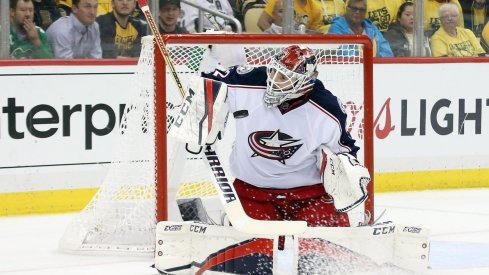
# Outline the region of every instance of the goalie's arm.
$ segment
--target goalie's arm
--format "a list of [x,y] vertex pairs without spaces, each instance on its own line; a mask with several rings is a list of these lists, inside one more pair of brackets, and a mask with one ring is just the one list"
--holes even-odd
[[[323,83],[319,79],[315,81],[315,88],[320,92],[311,93],[310,97],[310,101],[317,103],[317,105],[332,117],[338,124],[337,132],[333,139],[319,140],[319,143],[326,145],[335,153],[342,152],[347,152],[356,157],[356,154],[360,148],[356,144],[356,142],[346,128],[348,117],[342,101],[331,92],[325,88]],[[330,129],[325,128],[320,136],[330,136]]]

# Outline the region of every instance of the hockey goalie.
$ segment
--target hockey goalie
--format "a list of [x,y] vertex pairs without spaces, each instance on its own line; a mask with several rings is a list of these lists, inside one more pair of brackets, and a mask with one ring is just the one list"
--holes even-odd
[[[347,116],[340,100],[317,77],[317,62],[314,52],[306,46],[291,45],[278,52],[267,66],[224,66],[222,70],[212,68],[217,62],[203,61],[209,68],[204,68],[201,76],[191,81],[177,118],[171,127],[169,134],[186,142],[191,151],[205,155],[205,161],[213,174],[232,226],[211,225],[194,222],[159,222],[157,229],[155,267],[162,273],[188,274],[208,272],[239,274],[285,274],[278,270],[278,255],[287,250],[293,251],[293,266],[291,274],[349,274],[360,271],[372,271],[386,264],[395,266],[401,270],[419,270],[427,267],[428,246],[426,229],[390,224],[366,226],[364,221],[353,221],[349,213],[368,198],[369,171],[355,158],[359,148],[345,127]],[[236,137],[229,161],[231,171],[227,171],[219,165],[220,157],[214,146],[225,129],[227,115],[234,116]],[[229,172],[236,178],[232,182],[225,176]],[[219,51],[219,46],[213,46],[212,51]],[[301,228],[299,220],[308,225]]]

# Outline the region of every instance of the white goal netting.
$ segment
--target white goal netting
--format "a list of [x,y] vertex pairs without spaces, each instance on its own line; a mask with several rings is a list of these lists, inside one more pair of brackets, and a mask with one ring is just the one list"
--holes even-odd
[[[145,37],[136,73],[136,84],[133,100],[128,103],[121,123],[117,151],[105,180],[92,200],[70,224],[60,242],[60,249],[67,251],[95,251],[152,252],[154,248],[154,234],[156,226],[156,193],[162,194],[168,198],[168,207],[157,211],[168,211],[169,220],[181,219],[175,199],[201,197],[210,211],[214,208],[219,212],[219,200],[214,200],[216,193],[207,171],[199,156],[186,154],[181,145],[169,139],[168,144],[155,143],[155,88],[160,80],[155,78],[153,37]],[[365,63],[362,54],[362,43],[346,45],[342,42],[316,40],[307,45],[315,51],[319,61],[318,78],[322,80],[326,87],[341,99],[349,116],[347,127],[361,148],[365,148],[364,129],[364,100],[365,84],[364,73]],[[226,43],[233,44],[232,40],[244,36],[236,35],[224,39],[222,35],[206,35],[189,44],[188,40],[179,43],[178,38],[168,40],[168,50],[179,77],[185,88],[189,75],[197,73],[209,44]],[[273,55],[291,43],[278,39],[239,44],[239,49],[245,48],[247,64],[255,66],[262,66],[267,64]],[[164,173],[168,172],[168,187],[164,190],[155,188],[156,174],[155,146],[166,146],[168,157]],[[171,125],[173,118],[172,114],[181,101],[181,96],[178,92],[169,72],[165,72],[166,92],[167,125]],[[233,140],[232,120],[223,139],[221,151],[229,153]],[[297,36],[297,44],[306,44],[307,36]],[[219,214],[214,217],[207,217],[206,221],[218,223]],[[361,150],[358,155],[360,160],[370,153],[365,154],[365,150]],[[240,41],[248,41],[242,37]]]

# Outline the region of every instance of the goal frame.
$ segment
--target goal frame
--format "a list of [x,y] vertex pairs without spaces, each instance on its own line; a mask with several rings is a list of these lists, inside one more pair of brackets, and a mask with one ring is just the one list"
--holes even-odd
[[[220,43],[229,44],[264,44],[271,43],[278,44],[323,44],[329,42],[343,44],[363,44],[362,62],[363,66],[364,107],[363,111],[364,135],[364,165],[368,168],[372,180],[368,186],[369,195],[365,203],[365,209],[370,212],[370,225],[374,220],[374,177],[373,102],[373,46],[369,37],[364,35],[318,35],[314,34],[288,35],[239,34],[189,34],[185,35],[163,35],[164,44],[216,44]],[[156,200],[156,222],[168,220],[167,171],[167,160],[166,111],[166,94],[167,80],[168,73],[165,59],[155,43],[154,51],[155,113],[155,148],[156,170],[155,176]]]

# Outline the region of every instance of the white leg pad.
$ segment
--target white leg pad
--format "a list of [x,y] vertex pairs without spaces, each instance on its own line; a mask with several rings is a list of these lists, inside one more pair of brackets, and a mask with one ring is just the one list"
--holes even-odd
[[348,274],[359,272],[373,272],[386,266],[391,266],[412,271],[420,272],[428,270],[429,242],[429,229],[388,223],[380,225],[372,226],[345,228],[311,227],[303,234],[298,235],[295,239],[295,258],[298,268],[298,272],[307,273],[312,271],[326,274],[336,270]]
[[287,263],[292,262],[291,266],[296,270],[286,270],[293,274],[352,274],[360,272],[371,274],[388,274],[385,269],[403,270],[418,272],[428,271],[429,233],[428,229],[389,223],[371,226],[347,228],[327,227],[310,227],[304,233],[287,238],[293,243],[286,242],[285,250],[293,252],[284,254],[294,255],[292,259],[281,259],[285,251],[277,254],[278,236],[258,236],[240,232],[231,227],[203,224],[192,222],[161,222],[157,224],[156,237],[155,266],[160,272],[175,274],[194,274],[204,272],[208,274],[222,273],[241,274],[285,274],[278,265],[279,261]]
[[155,266],[160,272],[175,274],[194,274],[202,272],[209,274],[216,272],[224,272],[234,274],[256,274],[260,273],[269,274],[273,272],[275,266],[274,259],[277,241],[275,236],[256,236],[240,232],[231,227],[203,224],[192,222],[159,222],[156,231]]

